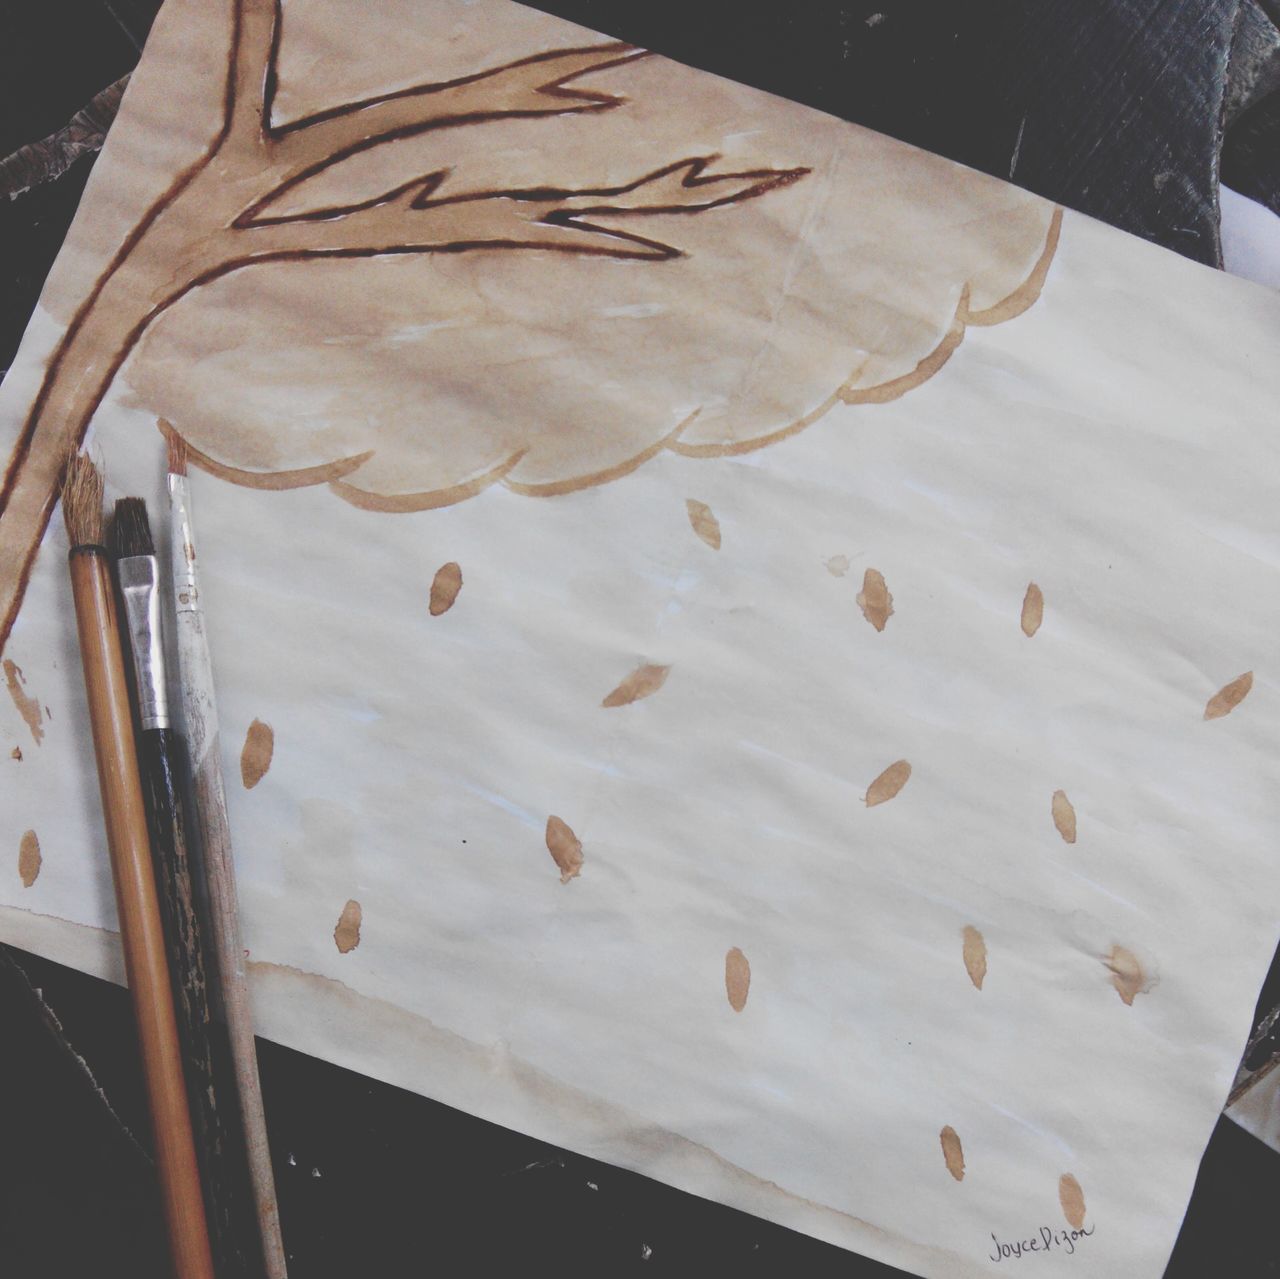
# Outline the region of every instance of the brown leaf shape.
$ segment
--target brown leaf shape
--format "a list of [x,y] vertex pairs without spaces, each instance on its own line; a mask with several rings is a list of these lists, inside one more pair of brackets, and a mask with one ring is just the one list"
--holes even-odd
[[438,569],[434,577],[430,591],[429,610],[431,616],[440,616],[451,608],[456,600],[463,584],[460,566],[455,562],[448,562]]
[[18,869],[23,886],[28,889],[33,885],[40,872],[42,861],[42,856],[38,839],[34,830],[27,830],[21,837],[19,850]]
[[584,859],[582,845],[571,828],[559,817],[553,815],[548,818],[545,835],[546,845],[561,873],[561,883],[564,884],[580,874]]
[[268,772],[273,758],[274,746],[274,732],[270,725],[255,718],[248,729],[240,760],[242,782],[246,789],[253,789]]
[[1243,674],[1220,689],[1206,704],[1204,719],[1211,720],[1225,716],[1243,701],[1252,688],[1253,675],[1251,671]]
[[866,793],[865,802],[868,807],[878,805],[895,797],[907,783],[912,771],[909,762],[904,759],[890,764],[870,785]]
[[719,550],[721,546],[721,532],[719,522],[709,507],[703,502],[693,499],[687,499],[686,506],[691,527],[698,537],[714,550]]
[[603,699],[601,706],[607,708],[620,707],[650,696],[662,687],[670,670],[670,666],[646,664],[640,666],[627,677]]
[[362,908],[356,900],[348,900],[342,911],[333,934],[336,946],[340,953],[347,954],[359,945],[362,919]]
[[940,1133],[940,1141],[947,1169],[956,1181],[962,1181],[965,1174],[965,1166],[961,1142],[955,1130],[949,1125],[943,1127]]
[[893,614],[892,597],[888,590],[883,575],[873,567],[865,570],[862,591],[857,595],[856,600],[866,620],[879,632],[883,631],[889,617]]
[[727,952],[725,960],[725,984],[728,1001],[735,1012],[741,1012],[744,1008],[748,997],[750,982],[750,964],[741,949],[734,947]]
[[1148,992],[1150,985],[1140,962],[1133,952],[1122,946],[1114,945],[1108,957],[1103,962],[1112,975],[1112,983],[1125,1004],[1131,1007],[1137,994]]
[[1041,588],[1033,582],[1028,585],[1024,599],[1021,614],[1021,628],[1024,634],[1029,638],[1035,635],[1042,623],[1044,610],[1044,601]]
[[963,929],[963,957],[965,966],[971,981],[978,990],[982,989],[987,969],[987,949],[982,933],[970,924]]
[[1059,1183],[1059,1198],[1063,1213],[1070,1226],[1077,1230],[1084,1229],[1086,1207],[1082,1189],[1077,1179],[1072,1174],[1062,1174]]
[[37,745],[41,743],[44,735],[41,707],[38,699],[28,695],[24,688],[26,682],[23,670],[10,659],[5,658],[2,664],[6,686],[15,706],[31,733]]
[[1069,844],[1075,844],[1077,835],[1076,816],[1074,808],[1063,790],[1056,790],[1052,796],[1051,811],[1054,824],[1063,840]]

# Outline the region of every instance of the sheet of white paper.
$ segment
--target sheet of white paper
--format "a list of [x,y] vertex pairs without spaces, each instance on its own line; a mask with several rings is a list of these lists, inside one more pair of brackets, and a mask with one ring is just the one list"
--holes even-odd
[[[1274,637],[1280,624],[1280,451],[1274,438],[1280,299],[1068,213],[985,179],[765,95],[646,57],[571,82],[627,97],[603,110],[445,127],[351,155],[273,215],[328,209],[326,217],[193,236],[201,208],[143,234],[119,301],[167,297],[236,236],[345,236],[398,182],[436,172],[485,199],[426,209],[431,219],[590,209],[584,217],[684,255],[602,258],[590,233],[541,222],[522,234],[573,236],[573,251],[510,248],[263,262],[186,290],[134,343],[91,421],[111,495],[142,494],[161,512],[164,414],[207,467],[193,482],[257,1018],[266,1036],[932,1277],[1005,1273],[1001,1247],[1036,1242],[1045,1275],[1159,1276],[1238,1058],[1280,920]],[[0,938],[118,979],[115,924],[59,529],[48,530],[7,644],[0,791]],[[230,9],[169,0],[0,400],[0,445],[16,447],[66,326],[138,219],[218,134]],[[500,0],[370,4],[356,41],[340,5],[290,0],[280,46],[277,124],[355,100],[599,43],[601,38]],[[204,211],[283,172],[279,152],[220,160]],[[101,327],[54,393],[109,366],[113,315]],[[683,180],[728,173],[769,176],[729,181],[724,205],[665,213],[702,189]],[[21,536],[12,496],[0,524],[11,583]]]

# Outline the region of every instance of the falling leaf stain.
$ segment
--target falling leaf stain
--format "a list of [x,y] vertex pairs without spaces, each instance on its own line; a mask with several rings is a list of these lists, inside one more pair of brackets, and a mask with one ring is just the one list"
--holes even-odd
[[26,693],[24,688],[26,681],[21,667],[17,666],[11,659],[5,658],[2,665],[8,690],[18,712],[28,727],[37,745],[41,744],[44,734],[40,702]]
[[940,1141],[947,1169],[953,1178],[957,1181],[963,1181],[965,1173],[965,1166],[962,1146],[959,1136],[951,1126],[947,1125],[943,1127],[940,1133]]
[[725,963],[725,985],[728,1002],[735,1012],[742,1012],[747,1001],[751,977],[750,964],[742,950],[736,946],[726,952]]
[[696,535],[713,550],[721,549],[721,531],[719,523],[709,506],[695,499],[686,499],[686,505],[689,522]]
[[1064,1216],[1070,1226],[1078,1230],[1083,1229],[1086,1212],[1086,1207],[1082,1189],[1077,1179],[1072,1174],[1063,1174],[1059,1181],[1059,1198]]
[[1133,952],[1122,946],[1114,945],[1110,953],[1103,962],[1111,974],[1112,984],[1126,1005],[1131,1006],[1138,994],[1150,991],[1151,984],[1139,960]]
[[21,837],[19,849],[18,869],[23,886],[28,889],[33,886],[40,872],[42,864],[42,856],[38,839],[34,830],[27,830]]
[[1053,822],[1062,839],[1069,844],[1076,843],[1077,833],[1076,814],[1073,806],[1063,790],[1056,790],[1052,796],[1051,811]]
[[553,815],[548,818],[545,835],[546,846],[560,871],[560,881],[564,885],[580,874],[584,860],[582,844],[570,827],[557,816]]
[[893,613],[893,598],[888,589],[883,575],[875,568],[869,568],[865,571],[862,589],[855,599],[866,619],[878,632],[883,632],[888,619]]
[[650,696],[658,691],[666,680],[671,667],[662,665],[645,664],[640,666],[629,675],[603,699],[601,706],[607,708],[621,707]]
[[245,789],[253,789],[267,773],[271,765],[274,751],[274,732],[270,725],[255,718],[249,727],[241,754],[240,763],[242,781]]
[[838,553],[825,561],[825,565],[831,576],[842,577],[848,573],[850,566],[850,561],[848,557]]
[[1250,670],[1221,688],[1206,704],[1204,715],[1206,721],[1220,718],[1228,714],[1243,701],[1252,688],[1253,674]]
[[963,960],[970,979],[977,990],[982,989],[987,970],[987,949],[982,933],[972,925],[966,925],[963,931]]
[[353,899],[348,900],[342,911],[333,934],[335,943],[339,952],[345,954],[359,946],[362,920],[362,909],[360,903]]
[[430,591],[429,610],[431,616],[436,617],[445,613],[453,606],[462,587],[463,581],[460,566],[455,562],[448,562],[438,569],[433,579]]
[[1029,638],[1034,636],[1042,624],[1044,611],[1044,600],[1042,590],[1036,583],[1032,582],[1027,587],[1021,611],[1021,628],[1024,634]]
[[892,799],[903,789],[911,775],[911,765],[903,758],[891,764],[869,785],[864,802],[868,807],[875,806]]

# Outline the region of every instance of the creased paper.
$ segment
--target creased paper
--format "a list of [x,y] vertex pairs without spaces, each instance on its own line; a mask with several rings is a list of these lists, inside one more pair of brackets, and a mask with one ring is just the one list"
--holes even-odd
[[166,4],[0,399],[0,443],[9,459],[0,530],[0,610],[8,620],[0,777],[0,937],[118,980],[114,917],[59,529],[42,532],[62,453],[85,430],[110,488],[161,503],[165,433],[187,441],[257,1023],[277,1040],[929,1276],[999,1275],[1034,1250],[1044,1275],[1159,1276],[1236,1064],[1280,918],[1274,638],[1280,623],[1276,344],[1280,300],[909,147],[499,0],[383,0],[363,8],[359,30],[328,0],[270,3]]

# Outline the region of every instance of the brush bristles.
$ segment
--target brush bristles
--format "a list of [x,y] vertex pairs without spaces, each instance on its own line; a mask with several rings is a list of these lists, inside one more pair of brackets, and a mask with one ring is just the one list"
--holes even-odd
[[171,429],[166,432],[168,459],[168,471],[173,474],[180,475],[187,475],[187,447],[185,441]]
[[112,547],[117,558],[155,555],[154,546],[144,499],[129,497],[116,501],[112,526]]
[[102,510],[103,484],[101,475],[91,460],[83,453],[74,453],[68,460],[64,473],[62,488],[62,508],[69,541],[72,547],[101,543],[103,534],[103,514]]

